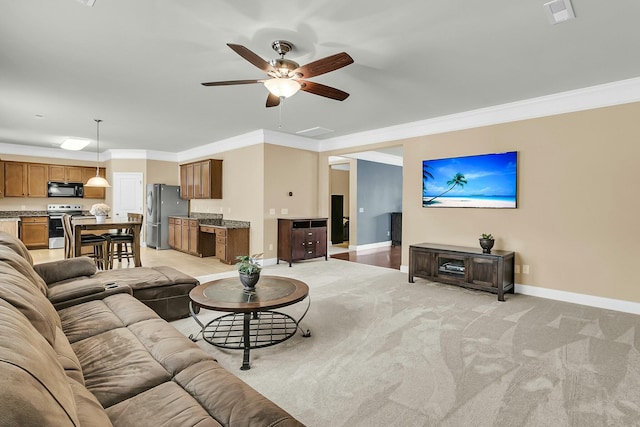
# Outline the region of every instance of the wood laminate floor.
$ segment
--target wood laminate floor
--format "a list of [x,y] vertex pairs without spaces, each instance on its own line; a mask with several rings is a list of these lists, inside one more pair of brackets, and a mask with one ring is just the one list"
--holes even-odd
[[[169,249],[167,250],[158,250],[141,246],[141,256],[142,266],[150,267],[157,266],[170,266],[192,276],[202,276],[236,270],[235,266],[222,263],[217,258],[211,257],[202,258]],[[42,249],[40,250],[29,250],[36,264],[64,259],[64,249]],[[115,263],[113,268],[124,268],[133,267],[133,262],[129,263],[126,260],[119,264]]]
[[400,270],[402,249],[401,246],[389,246],[391,247],[359,251],[352,251],[332,254],[331,257],[334,258],[365,264],[395,269]]

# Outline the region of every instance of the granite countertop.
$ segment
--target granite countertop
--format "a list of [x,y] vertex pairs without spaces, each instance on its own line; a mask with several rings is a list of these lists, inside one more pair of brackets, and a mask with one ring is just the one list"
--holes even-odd
[[246,221],[230,220],[224,220],[222,214],[217,214],[203,213],[193,212],[188,216],[170,216],[171,218],[190,219],[197,219],[200,225],[209,225],[218,227],[233,228],[250,228],[250,222]]
[[0,219],[18,219],[21,217],[33,217],[48,216],[47,211],[0,211]]

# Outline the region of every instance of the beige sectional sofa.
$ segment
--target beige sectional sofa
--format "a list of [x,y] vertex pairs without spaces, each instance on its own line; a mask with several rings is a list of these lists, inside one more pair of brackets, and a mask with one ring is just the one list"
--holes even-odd
[[[133,297],[129,286],[121,285],[105,290],[79,290],[80,296],[67,289],[67,294],[74,303],[57,310],[47,297],[50,289],[33,267],[30,254],[21,242],[8,234],[0,232],[0,421],[0,426],[199,426],[302,426],[292,416],[220,366],[214,358],[185,337],[148,307]],[[79,260],[65,260],[58,263],[72,263],[73,267],[62,271],[71,271],[78,268]]]

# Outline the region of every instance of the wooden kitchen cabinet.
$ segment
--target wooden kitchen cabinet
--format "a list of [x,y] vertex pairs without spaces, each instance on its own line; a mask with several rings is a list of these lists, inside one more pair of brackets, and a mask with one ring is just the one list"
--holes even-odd
[[173,249],[177,250],[201,257],[214,255],[215,251],[215,241],[213,236],[201,235],[199,220],[186,218],[169,217],[169,246]]
[[[200,225],[200,231],[201,243],[206,242],[214,251],[212,254],[222,262],[228,264],[236,264],[238,256],[242,256],[249,255],[249,250],[250,228],[230,228],[222,226],[204,225]],[[200,250],[204,250],[203,246]]]
[[41,217],[21,217],[21,239],[27,248],[32,249],[44,249],[48,248],[49,238],[48,222],[49,218],[46,215]]
[[48,169],[48,165],[44,164],[15,162],[5,162],[4,167],[4,196],[9,197],[47,197]]
[[[83,167],[79,166],[51,165],[49,165],[49,181],[62,182],[84,182]],[[95,173],[95,169],[93,169],[94,175]]]
[[180,186],[181,198],[186,199],[222,199],[222,160],[212,159],[207,160],[180,165],[180,178],[181,176]]
[[[84,198],[101,199],[105,199],[106,195],[105,188],[99,187],[90,187],[84,186]],[[82,167],[82,177],[81,182],[85,183],[91,178],[96,176],[96,167]],[[106,178],[106,168],[99,168],[99,176]]]
[[277,264],[281,260],[288,261],[290,267],[293,261],[299,260],[310,259],[324,256],[327,261],[327,218],[295,219],[286,219],[278,218],[278,247]]
[[0,161],[0,197],[4,197],[4,187],[5,189],[4,181],[5,183],[4,174],[4,162]]

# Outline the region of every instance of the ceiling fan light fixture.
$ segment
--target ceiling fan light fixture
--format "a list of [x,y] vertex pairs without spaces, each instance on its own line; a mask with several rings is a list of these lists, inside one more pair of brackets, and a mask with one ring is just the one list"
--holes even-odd
[[264,81],[264,85],[270,93],[281,98],[287,98],[294,95],[296,93],[301,89],[301,84],[297,81],[292,79],[280,78],[273,78]]

